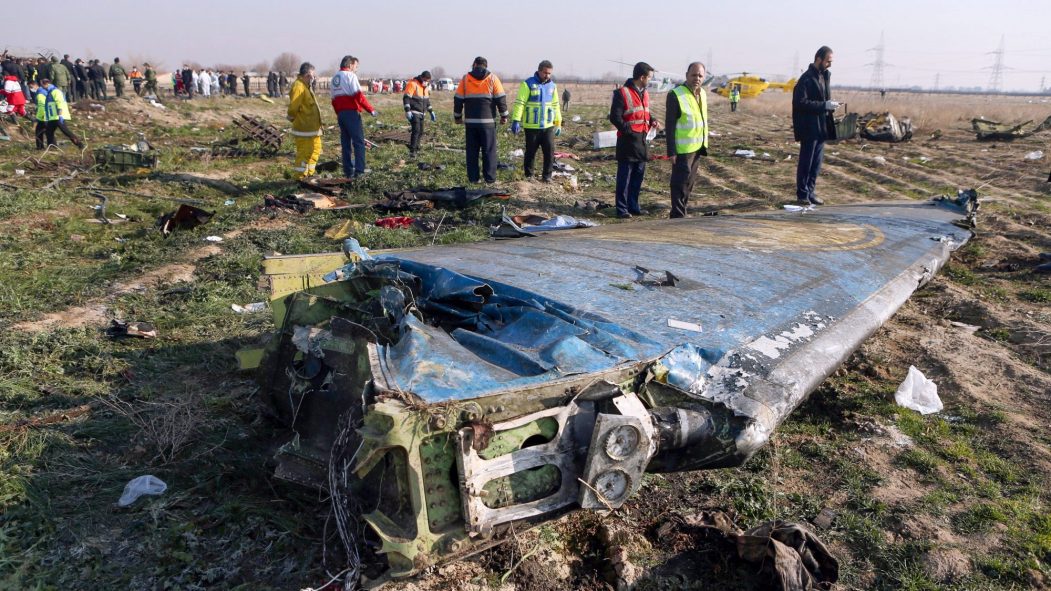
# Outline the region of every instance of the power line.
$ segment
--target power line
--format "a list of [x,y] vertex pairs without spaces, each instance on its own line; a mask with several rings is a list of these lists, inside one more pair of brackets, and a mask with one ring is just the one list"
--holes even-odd
[[1001,92],[1003,84],[1003,72],[1004,68],[1003,59],[1005,40],[1002,34],[998,49],[991,53],[995,58],[988,86],[989,90],[993,92]]
[[870,82],[870,87],[876,89],[880,89],[884,88],[884,52],[885,48],[884,43],[884,31],[881,32],[879,44],[874,48],[867,50],[875,52],[875,61],[869,65],[873,66],[872,76]]

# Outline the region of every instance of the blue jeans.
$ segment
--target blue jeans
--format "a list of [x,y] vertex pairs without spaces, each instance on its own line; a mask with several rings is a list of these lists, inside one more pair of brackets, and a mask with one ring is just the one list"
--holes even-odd
[[[345,178],[350,178],[364,173],[366,167],[365,158],[365,142],[361,114],[356,111],[349,110],[340,112],[337,116],[340,130],[340,136],[342,152],[342,165]],[[351,159],[351,153],[353,149],[353,165]]]
[[639,196],[645,172],[646,162],[642,161],[636,162],[622,160],[618,162],[616,181],[616,207],[617,215],[623,215],[628,213],[635,214],[640,213]]
[[798,201],[810,201],[814,197],[816,181],[822,165],[824,141],[820,140],[802,140],[800,144],[800,150],[797,168],[796,190]]

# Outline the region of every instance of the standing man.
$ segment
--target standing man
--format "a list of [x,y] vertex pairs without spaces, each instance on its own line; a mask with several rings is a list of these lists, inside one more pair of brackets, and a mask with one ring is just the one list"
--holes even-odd
[[436,119],[436,115],[430,103],[430,89],[431,75],[429,71],[423,71],[420,75],[409,80],[405,87],[403,98],[403,104],[410,126],[411,132],[409,148],[409,155],[413,158],[417,157],[420,149],[420,142],[423,134],[425,114],[428,114],[433,123]]
[[74,65],[69,58],[69,54],[65,54],[62,61],[60,63],[65,66],[69,74],[69,78],[70,82],[69,87],[69,91],[66,95],[68,100],[73,101],[79,100],[80,96],[79,95],[76,83],[75,69]]
[[285,72],[278,72],[278,82],[279,96],[283,96],[288,88],[288,81]]
[[131,81],[133,85],[133,90],[137,96],[142,96],[142,91],[143,75],[137,68],[137,66],[133,66],[132,70],[128,76]]
[[269,71],[267,77],[267,91],[268,95],[272,98],[277,96],[276,92],[277,84],[277,76],[273,71]]
[[201,69],[197,76],[197,81],[198,89],[203,97],[208,98],[211,96],[212,88],[212,80],[208,71]]
[[250,77],[245,70],[242,73],[241,80],[243,85],[244,91],[246,97],[250,96]]
[[118,98],[123,97],[123,92],[126,80],[128,75],[126,71],[120,63],[118,58],[115,57],[113,63],[109,69],[109,76],[112,80],[115,88],[115,94]]
[[652,118],[647,87],[654,69],[646,62],[639,62],[634,65],[632,77],[613,93],[609,120],[617,129],[616,156],[618,164],[616,182],[616,209],[618,218],[627,218],[644,213],[639,207],[639,196],[648,158],[647,135],[651,129],[660,129],[660,123]]
[[330,84],[331,104],[336,114],[340,130],[341,151],[343,172],[346,178],[354,178],[365,174],[366,165],[365,154],[365,142],[361,112],[367,112],[376,118],[377,112],[367,99],[356,74],[359,64],[359,59],[351,55],[347,55],[342,58],[339,71],[332,78]]
[[74,76],[76,80],[77,96],[81,100],[90,96],[89,91],[89,86],[90,82],[87,68],[84,65],[83,60],[78,58],[74,63]]
[[108,99],[106,87],[107,76],[104,68],[97,59],[95,59],[92,68],[92,72],[94,72],[94,79],[93,79],[96,90],[97,99],[101,100]]
[[706,93],[702,86],[705,76],[705,66],[700,62],[693,62],[688,66],[685,83],[677,86],[667,95],[665,124],[667,144],[667,155],[675,158],[670,182],[671,204],[670,218],[686,217],[688,201],[695,181],[697,169],[702,156],[707,156],[709,130],[707,123],[708,114]]
[[829,47],[823,46],[816,51],[814,61],[800,78],[793,90],[792,115],[794,138],[801,143],[797,169],[796,188],[797,202],[802,206],[820,205],[824,202],[815,195],[816,180],[821,168],[825,140],[835,139],[835,126],[833,114],[839,103],[831,100],[829,69],[832,63],[833,52]]
[[[497,150],[495,129],[497,114],[501,124],[506,124],[509,115],[506,103],[506,94],[499,78],[487,70],[487,60],[483,57],[476,57],[468,74],[464,75],[454,95],[454,120],[456,124],[464,124],[466,135],[466,167],[468,179],[472,183],[478,183],[482,174],[487,183],[495,182],[497,166]],[[481,155],[483,171],[479,171],[479,151]]]
[[310,84],[315,76],[315,67],[307,61],[300,65],[299,74],[290,91],[287,117],[292,123],[292,133],[296,146],[295,169],[299,174],[298,178],[305,178],[314,175],[322,147],[322,124],[319,106]]
[[157,93],[157,75],[151,64],[146,63],[144,64],[145,70],[144,75],[146,96],[152,96],[156,97]]
[[738,84],[733,84],[731,88],[730,96],[731,112],[736,112],[738,105],[740,101],[740,88]]
[[58,61],[57,56],[52,56],[51,61],[52,83],[61,91],[64,97],[70,97],[70,88],[71,76],[69,70],[65,67],[64,63]]
[[554,157],[554,138],[561,134],[562,116],[556,84],[552,77],[553,66],[549,60],[542,60],[534,75],[520,84],[513,109],[511,131],[517,135],[524,126],[525,132],[524,174],[527,179],[532,178],[534,160],[538,148],[542,148],[543,158],[542,181],[551,182]]
[[195,76],[195,72],[188,66],[185,64],[181,74],[182,83],[188,99],[192,99],[194,90],[195,82],[194,80]]
[[561,97],[561,108],[563,112],[568,112],[568,108],[570,103],[571,97],[571,93],[567,86],[563,91]]

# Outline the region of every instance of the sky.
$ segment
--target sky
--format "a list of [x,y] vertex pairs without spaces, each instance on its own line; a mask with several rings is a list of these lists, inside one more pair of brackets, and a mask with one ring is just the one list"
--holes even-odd
[[834,50],[833,84],[870,85],[882,31],[884,38],[883,87],[988,87],[1002,36],[1003,90],[1036,91],[1051,84],[1051,0],[947,1],[916,0],[803,2],[787,1],[630,1],[494,2],[447,0],[441,2],[317,0],[181,0],[174,2],[131,0],[51,0],[47,6],[60,18],[48,18],[45,34],[36,26],[8,27],[0,47],[99,58],[107,62],[117,55],[128,65],[143,59],[155,59],[171,70],[184,63],[254,65],[289,51],[325,70],[334,68],[345,53],[360,57],[360,75],[396,75],[406,77],[440,65],[454,78],[467,71],[475,55],[488,57],[490,68],[513,80],[531,74],[541,59],[553,61],[557,75],[628,77],[631,68],[614,62],[646,61],[658,69],[679,75],[690,61],[707,61],[712,74],[750,72],[782,79],[805,69],[819,46],[828,45]]

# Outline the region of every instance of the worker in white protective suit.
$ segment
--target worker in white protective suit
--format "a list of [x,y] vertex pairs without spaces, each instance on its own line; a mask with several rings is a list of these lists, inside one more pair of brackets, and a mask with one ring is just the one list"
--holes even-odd
[[198,87],[202,96],[207,97],[211,96],[211,78],[208,72],[202,69],[198,78]]

